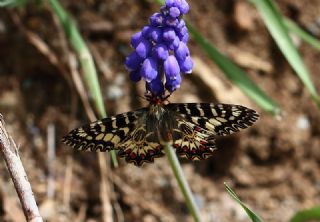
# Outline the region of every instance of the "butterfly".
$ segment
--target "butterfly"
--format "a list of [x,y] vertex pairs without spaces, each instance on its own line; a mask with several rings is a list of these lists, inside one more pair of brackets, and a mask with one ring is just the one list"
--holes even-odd
[[125,113],[102,119],[73,130],[63,138],[63,142],[77,150],[88,151],[104,151],[117,150],[119,156],[125,159],[128,163],[132,163],[137,166],[141,166],[143,163],[154,162],[154,158],[162,157],[164,154],[164,145],[170,143],[179,156],[184,156],[191,160],[200,159],[205,159],[212,155],[216,148],[215,137],[228,135],[250,126],[257,120],[259,116],[256,111],[240,105],[226,104],[200,103],[165,103],[164,99],[149,99],[150,103],[147,107]]

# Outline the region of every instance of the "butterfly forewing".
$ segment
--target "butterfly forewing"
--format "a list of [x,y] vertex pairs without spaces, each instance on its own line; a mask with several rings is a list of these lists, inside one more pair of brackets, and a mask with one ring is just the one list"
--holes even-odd
[[244,129],[250,126],[258,119],[259,115],[253,110],[246,107],[240,105],[226,104],[197,103],[188,103],[184,104],[171,104],[167,105],[169,110],[174,110],[179,113],[182,117],[204,129],[221,136],[225,135],[229,135],[240,130],[240,129]]
[[129,112],[121,114],[115,116],[102,119],[79,128],[72,130],[68,135],[63,138],[63,142],[77,150],[102,151],[107,151],[115,149],[118,149],[118,144],[124,141],[128,134],[134,129],[137,122],[144,110],[142,109],[133,112]]
[[151,127],[146,127],[148,112],[148,108],[144,108],[134,111],[121,114],[100,120],[71,131],[68,135],[63,138],[63,142],[77,150],[102,151],[117,150],[119,156],[124,158],[129,163],[133,163],[138,166],[140,166],[144,163],[153,162],[155,158],[163,156],[163,149],[154,131],[147,131],[147,128],[153,128]]

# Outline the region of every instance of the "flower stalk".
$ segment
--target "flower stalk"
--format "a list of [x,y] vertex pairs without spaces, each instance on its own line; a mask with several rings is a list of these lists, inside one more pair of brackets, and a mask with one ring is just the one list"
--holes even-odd
[[175,177],[178,183],[178,185],[185,199],[187,207],[195,222],[201,222],[201,218],[199,209],[197,206],[193,197],[193,195],[186,179],[176,154],[174,150],[171,146],[170,144],[166,144],[164,147],[166,155],[169,161],[171,167],[173,171]]
[[[134,49],[132,53],[126,58],[125,65],[129,72],[129,77],[133,82],[137,82],[141,80],[145,80],[146,90],[146,94],[152,99],[156,101],[163,101],[167,98],[166,93],[171,94],[180,87],[182,81],[182,77],[181,73],[188,74],[192,73],[193,63],[187,44],[189,37],[188,30],[182,16],[189,11],[189,4],[184,0],[166,0],[164,5],[160,8],[160,12],[157,12],[150,16],[148,25],[144,26],[142,30],[134,34],[131,39],[131,45]],[[199,210],[195,203],[192,193],[184,175],[174,149],[168,144],[163,144],[165,152],[184,198],[189,211],[196,222],[201,222]]]

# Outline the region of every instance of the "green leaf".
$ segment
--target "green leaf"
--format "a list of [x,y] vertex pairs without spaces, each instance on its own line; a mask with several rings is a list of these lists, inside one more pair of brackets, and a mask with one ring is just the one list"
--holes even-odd
[[251,210],[240,200],[236,194],[227,184],[228,183],[224,183],[226,189],[230,196],[238,202],[245,211],[250,219],[252,220],[250,221],[257,222],[263,222],[263,220]]
[[247,75],[244,71],[229,59],[220,52],[206,39],[191,25],[187,23],[188,28],[190,33],[194,39],[202,48],[209,56],[219,67],[230,80],[236,85],[249,97],[254,101],[263,109],[276,115],[278,114],[280,110],[277,104],[262,91]]
[[289,36],[288,31],[286,27],[283,22],[283,18],[276,6],[274,4],[272,0],[248,0],[253,3],[260,13],[268,29],[281,51],[297,74],[310,93],[313,99],[317,104],[320,109],[320,100],[317,93],[313,83],[310,77],[309,72],[305,66],[301,57]]
[[295,23],[291,20],[287,18],[284,19],[284,24],[285,24],[289,31],[295,34],[303,40],[309,44],[313,47],[318,50],[320,50],[320,41],[316,38],[301,28]]
[[318,206],[313,208],[302,210],[296,213],[290,220],[290,222],[302,222],[307,221],[316,220],[320,221],[320,206]]

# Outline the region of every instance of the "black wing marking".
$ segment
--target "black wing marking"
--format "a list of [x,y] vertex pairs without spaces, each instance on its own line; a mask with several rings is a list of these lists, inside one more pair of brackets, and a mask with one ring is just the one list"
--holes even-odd
[[61,140],[66,144],[72,147],[77,150],[100,151],[104,152],[106,151],[118,149],[118,144],[125,140],[127,136],[135,127],[145,108],[138,110],[121,114],[115,116],[102,119],[73,130],[66,136]]
[[250,126],[257,120],[259,116],[256,111],[240,105],[224,104],[199,103],[173,104],[168,104],[167,108],[180,114],[182,117],[206,130],[210,131],[217,135],[223,136],[224,135],[229,135],[242,129],[248,128]]

